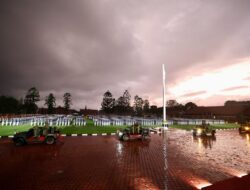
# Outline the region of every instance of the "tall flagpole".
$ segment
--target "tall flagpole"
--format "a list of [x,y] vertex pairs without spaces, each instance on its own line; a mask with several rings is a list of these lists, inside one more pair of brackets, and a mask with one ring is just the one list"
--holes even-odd
[[163,147],[164,163],[164,185],[166,190],[168,189],[168,182],[167,173],[168,169],[167,152],[167,134],[166,130],[168,129],[168,124],[166,118],[166,83],[165,70],[165,66],[163,63],[162,67],[163,73],[163,129],[165,132],[163,134]]
[[164,64],[162,64],[163,76],[163,129],[168,129],[168,127],[166,117],[166,97],[165,99],[166,93],[166,83],[165,79],[166,81],[165,77],[166,79],[165,74],[165,68]]

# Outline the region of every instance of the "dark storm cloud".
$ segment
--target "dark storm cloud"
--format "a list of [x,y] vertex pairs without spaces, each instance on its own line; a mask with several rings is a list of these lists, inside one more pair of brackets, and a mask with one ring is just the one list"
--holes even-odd
[[138,94],[145,98],[153,100],[161,97],[161,64],[165,63],[167,70],[167,84],[174,85],[185,77],[194,75],[202,71],[208,71],[215,67],[223,67],[230,64],[234,64],[236,60],[243,59],[249,57],[250,47],[250,25],[249,0],[204,1],[194,0],[187,1],[173,0],[142,1],[136,0],[121,1],[113,0],[98,0],[94,1],[86,0],[75,0],[71,1],[65,0],[2,0],[0,8],[0,21],[1,25],[0,36],[0,94],[6,94],[22,97],[28,88],[35,86],[40,90],[43,98],[50,92],[55,93],[58,99],[67,91],[72,93],[75,107],[79,108],[85,106],[98,108],[103,94],[108,88],[117,97],[121,95],[125,89],[129,89],[133,95]]
[[[139,60],[133,52],[133,44],[128,33],[118,26],[119,23],[112,13],[112,7],[93,3],[89,1],[76,1],[72,3],[68,1],[5,1],[4,5],[1,9],[1,21],[4,29],[1,33],[1,69],[3,72],[1,75],[1,93],[10,93],[14,94],[19,90],[26,90],[32,86],[36,86],[41,92],[46,91],[62,91],[67,90],[77,94],[77,91],[86,91],[91,94],[92,91],[97,91],[97,94],[103,93],[104,87],[109,88],[115,80],[119,83],[119,78],[130,77],[134,76],[140,66]],[[98,92],[100,86],[102,91]],[[133,65],[137,62],[137,66]]]

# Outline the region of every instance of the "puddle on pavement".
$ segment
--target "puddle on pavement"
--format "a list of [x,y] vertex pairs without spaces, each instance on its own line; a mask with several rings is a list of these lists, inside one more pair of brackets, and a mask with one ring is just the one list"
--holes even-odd
[[[168,146],[169,154],[169,162],[171,162],[172,154],[171,148],[175,149],[181,156],[180,157],[187,162],[181,166],[195,174],[202,177],[210,182],[214,182],[218,181],[223,180],[229,177],[234,176],[240,177],[250,172],[250,147],[249,134],[240,135],[237,130],[223,131],[218,131],[215,137],[210,136],[208,137],[193,137],[190,132],[183,133],[183,131],[179,132],[178,130],[175,131],[169,131],[168,135],[168,140],[173,142]],[[173,147],[177,147],[177,149]]]
[[[145,169],[143,164],[155,165],[149,170],[154,170],[160,175],[162,175],[162,182],[158,181],[158,186],[162,188],[164,183],[171,186],[171,182],[170,178],[175,178],[178,182],[178,179],[189,185],[197,188],[203,186],[232,177],[244,175],[250,172],[250,146],[249,134],[243,135],[239,135],[238,130],[222,131],[217,132],[215,137],[210,136],[206,137],[193,137],[192,133],[189,131],[170,129],[165,134],[159,135],[152,135],[151,140],[146,142],[137,141],[129,142],[123,142],[117,141],[116,148],[117,154],[117,160],[124,170],[124,164],[134,163],[136,165],[131,167],[138,167],[135,169],[125,171],[130,175],[134,171],[142,171],[139,173],[133,175],[137,177],[148,173]],[[131,153],[134,160],[131,162],[127,162],[126,160]],[[147,156],[148,153],[151,156]],[[142,162],[140,161],[146,159]]]
[[[29,145],[22,147],[15,147],[10,141],[0,140],[0,161],[5,161],[5,165],[1,167],[0,175],[5,177],[3,187],[16,187],[12,181],[7,179],[16,179],[21,178],[23,182],[22,187],[26,189],[26,181],[30,178],[38,178],[44,181],[47,188],[51,187],[45,181],[50,177],[55,185],[64,188],[71,184],[74,189],[73,182],[79,185],[84,189],[91,187],[98,189],[118,189],[123,186],[126,189],[193,189],[202,187],[231,177],[244,175],[250,171],[250,138],[249,134],[239,135],[238,130],[222,131],[218,131],[215,137],[202,138],[198,137],[194,138],[192,132],[188,131],[173,129],[169,129],[165,134],[152,134],[150,139],[144,141],[136,140],[125,142],[119,141],[115,136],[79,137],[66,137],[64,143],[53,146],[39,145]],[[17,171],[16,168],[22,171],[20,174],[12,171]],[[35,187],[35,182],[31,184]]]

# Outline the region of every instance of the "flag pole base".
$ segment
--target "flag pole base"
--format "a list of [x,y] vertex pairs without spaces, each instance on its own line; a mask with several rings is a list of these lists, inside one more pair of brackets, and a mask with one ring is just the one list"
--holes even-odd
[[165,122],[163,122],[162,126],[163,130],[168,130],[168,124],[165,120]]

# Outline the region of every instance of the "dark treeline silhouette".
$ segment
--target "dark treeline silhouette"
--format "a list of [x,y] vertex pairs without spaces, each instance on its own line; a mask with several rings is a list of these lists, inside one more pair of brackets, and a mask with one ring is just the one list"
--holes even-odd
[[[161,116],[162,114],[162,107],[159,107],[159,108],[155,105],[150,105],[150,103],[148,99],[143,100],[140,96],[136,95],[135,95],[133,100],[131,100],[131,96],[128,90],[124,91],[123,95],[116,99],[113,97],[112,93],[108,90],[103,94],[103,99],[101,105],[101,109],[104,113],[108,114],[129,115],[139,116],[148,115],[152,115]],[[179,103],[175,100],[169,100],[166,102],[167,110],[169,110],[179,112],[183,112],[189,109],[191,109],[198,106],[196,104],[192,102],[188,102],[187,104],[183,105]],[[133,102],[132,106],[131,102]]]
[[[250,101],[241,101],[229,100],[225,102],[224,106],[197,106],[194,102],[189,102],[183,105],[172,99],[166,102],[166,111],[168,116],[173,118],[177,117],[188,118],[222,119],[230,122],[234,122],[236,121],[242,123],[250,121]],[[9,96],[0,96],[0,115],[25,114],[49,114],[53,113],[64,114],[76,113],[77,111],[70,109],[72,102],[72,96],[69,92],[64,93],[63,97],[64,107],[60,106],[56,107],[56,97],[51,93],[44,98],[45,102],[44,105],[48,108],[38,108],[37,102],[41,101],[39,92],[37,88],[33,87],[28,90],[23,98],[19,99]],[[132,99],[128,90],[125,90],[121,96],[115,99],[109,90],[104,93],[101,105],[101,114],[131,115],[132,116],[155,116],[162,117],[162,107],[158,107],[150,104],[149,100],[143,99],[138,95],[135,95]],[[99,114],[99,110],[90,110],[86,108],[85,109],[81,109],[79,113],[84,114]]]
[[0,114],[33,114],[37,112],[38,107],[36,104],[40,99],[39,91],[34,87],[31,87],[27,92],[24,99],[17,100],[16,98],[8,96],[0,96]]
[[[40,100],[40,95],[38,89],[35,87],[31,87],[27,92],[24,99],[22,98],[19,100],[13,97],[9,96],[3,96],[5,95],[0,96],[0,114],[35,114],[38,112],[38,108],[37,104]],[[56,104],[56,100],[55,96],[51,93],[45,98],[45,103],[43,104],[47,106],[47,111],[46,113],[50,114],[54,113],[55,108]],[[71,94],[67,92],[63,96],[64,108],[66,112],[69,111],[70,107],[72,104],[72,99]]]
[[4,96],[0,96],[0,113],[3,114],[8,114],[10,113],[15,114],[19,114],[21,111],[22,107],[22,103],[16,99],[12,97]]
[[101,109],[104,113],[109,114],[127,115],[131,115],[142,116],[143,114],[147,114],[151,113],[150,110],[150,105],[148,100],[144,100],[140,97],[137,95],[135,96],[133,101],[133,105],[131,105],[131,96],[128,90],[125,90],[123,94],[123,95],[116,99],[115,99],[112,94],[109,90],[104,93],[103,98],[101,105]]

